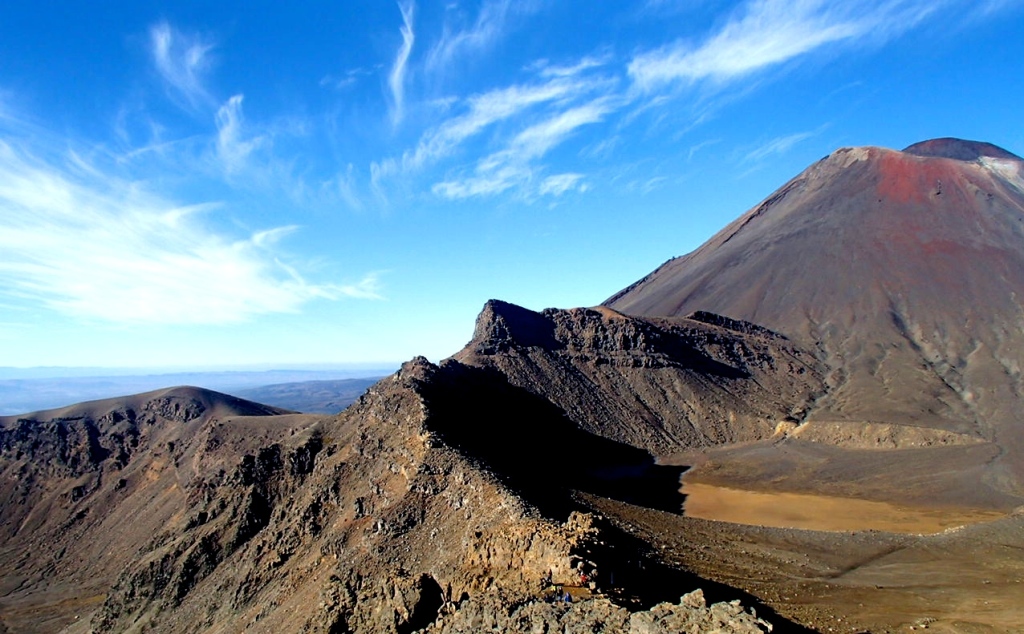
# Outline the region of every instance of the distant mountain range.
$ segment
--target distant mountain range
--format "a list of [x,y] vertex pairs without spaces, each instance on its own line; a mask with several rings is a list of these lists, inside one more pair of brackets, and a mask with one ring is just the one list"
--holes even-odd
[[[103,368],[38,368],[28,369],[0,368],[0,393],[0,416],[17,414],[60,407],[79,402],[145,392],[180,385],[193,385],[230,394],[250,394],[249,398],[288,409],[313,413],[337,413],[373,381],[364,380],[391,374],[397,366],[360,366],[314,370],[287,369],[251,371],[183,372],[143,374],[136,370],[115,371]],[[346,382],[354,379],[365,379],[354,383]],[[315,383],[308,386],[298,385],[307,382]]]
[[310,414],[337,414],[350,405],[382,376],[364,378],[307,381],[267,385],[255,388],[233,391],[234,394],[246,399],[298,412]]

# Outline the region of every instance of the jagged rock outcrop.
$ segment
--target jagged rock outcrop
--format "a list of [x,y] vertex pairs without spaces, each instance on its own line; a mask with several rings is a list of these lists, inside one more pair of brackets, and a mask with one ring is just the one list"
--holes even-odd
[[434,620],[441,609],[490,588],[511,599],[529,596],[547,570],[569,570],[572,550],[590,535],[580,516],[565,517],[565,523],[544,519],[526,502],[504,487],[499,478],[438,439],[427,404],[419,393],[439,369],[420,359],[380,383],[338,419],[321,419],[288,439],[243,455],[231,471],[209,471],[190,486],[189,514],[155,537],[143,556],[125,568],[92,625],[97,631],[121,630],[142,622],[157,631],[293,631],[409,632]]
[[425,634],[473,634],[486,631],[495,631],[510,634],[532,634],[536,632],[590,632],[596,634],[671,634],[695,632],[708,632],[746,634],[762,634],[773,630],[772,625],[740,606],[739,601],[717,603],[707,606],[702,591],[698,590],[681,597],[677,603],[662,602],[648,610],[631,612],[605,598],[594,599],[571,603],[558,603],[533,601],[517,607],[510,613],[505,607],[488,601],[486,597],[469,601],[451,616],[443,616],[425,630]]
[[[545,576],[559,583],[576,583],[581,572],[618,577],[622,601],[638,603],[694,589],[694,580],[673,577],[652,560],[641,575],[636,564],[649,558],[642,545],[591,514],[575,497],[577,490],[679,509],[678,468],[658,467],[648,452],[586,432],[555,405],[511,383],[501,372],[450,360],[436,366],[418,358],[369,390],[356,404],[337,417],[291,415],[236,416],[225,400],[187,390],[130,399],[114,407],[85,410],[73,418],[106,453],[80,476],[90,442],[44,441],[47,424],[4,421],[5,461],[32,446],[40,450],[41,464],[64,468],[35,480],[41,499],[76,482],[94,482],[63,506],[47,506],[25,497],[30,516],[46,510],[46,521],[26,533],[26,522],[11,528],[3,568],[23,576],[22,589],[2,597],[0,619],[12,630],[70,631],[232,632],[236,631],[411,632],[484,604],[504,613],[537,600]],[[27,618],[35,593],[44,587],[70,598],[41,620]],[[579,450],[593,460],[562,471],[554,464]],[[118,458],[116,438],[130,437],[131,451]],[[46,543],[60,547],[41,559],[31,555]],[[82,619],[85,597],[98,597]],[[83,452],[63,451],[65,446],[85,446]]]
[[[172,388],[124,398],[91,402],[56,410],[0,419],[0,568],[6,580],[17,580],[0,603],[0,620],[39,599],[38,594],[75,597],[65,607],[58,603],[51,614],[44,610],[44,623],[57,623],[79,609],[77,600],[89,605],[106,592],[120,570],[134,559],[141,547],[186,508],[188,487],[195,481],[197,467],[218,468],[235,448],[213,451],[220,441],[214,431],[229,421],[252,421],[251,430],[262,442],[286,435],[302,422],[282,410],[195,388]],[[57,629],[34,622],[27,630]]]
[[606,308],[558,310],[551,309],[538,313],[492,299],[478,318],[473,340],[454,358],[465,364],[499,371],[509,382],[556,404],[582,429],[661,454],[684,449],[771,437],[781,421],[801,422],[805,412],[824,391],[822,371],[813,354],[766,328],[704,312],[685,318],[635,318]]

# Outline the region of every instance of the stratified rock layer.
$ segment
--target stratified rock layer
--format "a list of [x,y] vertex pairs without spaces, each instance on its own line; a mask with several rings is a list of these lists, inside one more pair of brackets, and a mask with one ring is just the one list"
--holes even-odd
[[500,372],[509,382],[554,403],[583,430],[661,454],[692,448],[772,437],[780,421],[801,422],[807,409],[824,390],[824,380],[813,354],[765,328],[701,312],[686,318],[635,318],[606,308],[534,311],[491,300],[478,318],[474,339],[454,358],[466,364]]

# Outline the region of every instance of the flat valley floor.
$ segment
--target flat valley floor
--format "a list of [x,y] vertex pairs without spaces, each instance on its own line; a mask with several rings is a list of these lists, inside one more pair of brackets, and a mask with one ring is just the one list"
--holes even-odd
[[[865,487],[875,500],[856,499],[819,482],[818,488],[830,494],[817,494],[809,478],[796,482],[804,492],[785,491],[797,478],[775,481],[781,490],[771,491],[772,479],[761,480],[761,487],[749,486],[760,476],[750,453],[778,450],[748,447],[683,457],[691,462],[707,461],[683,478],[685,516],[587,495],[587,503],[622,528],[656,547],[668,564],[749,593],[783,616],[819,632],[878,633],[918,630],[964,634],[1020,631],[1024,612],[1024,507],[1011,508],[1013,501],[979,496],[981,505],[957,504],[957,487],[947,482],[913,488],[907,478],[894,480],[904,485],[887,491]],[[953,493],[944,498],[935,492],[940,485]],[[730,460],[733,451],[743,455],[741,464]],[[914,469],[914,459],[903,462]]]

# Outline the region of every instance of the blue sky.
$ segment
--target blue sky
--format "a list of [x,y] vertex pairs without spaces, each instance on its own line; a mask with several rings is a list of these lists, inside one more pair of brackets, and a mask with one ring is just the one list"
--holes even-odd
[[487,298],[499,298],[536,309],[596,304],[671,257],[686,253],[814,161],[844,145],[899,147],[942,135],[984,140],[1023,154],[1024,0],[753,0],[749,1],[645,0],[629,3],[510,1],[391,2],[362,0],[328,3],[206,2],[6,3],[0,10],[0,366],[103,366],[212,368],[401,361],[421,353],[436,361],[458,350],[471,336],[474,318]]

